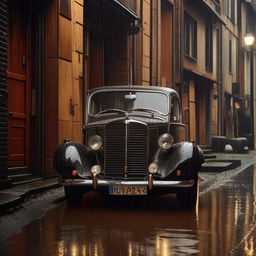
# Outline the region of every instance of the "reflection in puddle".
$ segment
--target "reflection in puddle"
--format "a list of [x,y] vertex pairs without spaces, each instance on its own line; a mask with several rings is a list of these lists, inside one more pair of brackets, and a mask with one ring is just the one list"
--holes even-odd
[[[80,255],[84,256],[89,255],[93,256],[116,255],[138,256],[142,255],[155,256],[194,255],[198,253],[198,241],[196,231],[197,226],[196,221],[195,211],[183,211],[179,209],[174,204],[172,211],[169,209],[163,210],[169,200],[176,200],[173,198],[165,198],[162,203],[158,204],[158,211],[153,207],[150,201],[150,206],[131,205],[126,209],[115,209],[115,205],[110,208],[104,207],[102,208],[93,204],[87,208],[71,208],[62,206],[63,215],[59,232],[59,242],[57,242],[58,252],[59,256],[69,255],[76,256]],[[54,255],[54,252],[48,252],[44,255]]]
[[[69,240],[65,236],[61,237],[62,241],[58,243],[58,255],[61,256],[67,255],[74,256],[85,256],[89,255],[93,256],[108,255],[120,255],[137,256],[141,255],[156,256],[191,255],[198,253],[197,247],[198,243],[197,237],[193,230],[156,230],[154,233],[144,237],[143,241],[135,241],[131,239],[132,234],[127,233],[126,240],[123,240],[124,236],[119,237],[120,232],[116,230],[113,230],[109,238],[109,250],[105,251],[107,247],[103,246],[105,238],[100,230],[92,236],[88,238],[86,235],[86,229],[76,227],[72,227],[79,235],[80,240],[83,236],[84,241],[77,241],[78,237],[70,235]],[[121,246],[122,242],[127,248]]]
[[64,203],[54,209],[50,210],[45,218],[34,222],[24,228],[22,233],[17,234],[10,239],[10,243],[5,249],[4,253],[0,252],[1,256],[17,255],[22,256],[108,256],[148,256],[217,255],[256,255],[255,204],[256,181],[253,167],[248,169],[232,179],[226,184],[200,197],[199,207],[194,211],[180,209],[175,198],[171,196],[146,199],[112,198],[94,195],[86,197],[81,207],[75,208],[69,207]]

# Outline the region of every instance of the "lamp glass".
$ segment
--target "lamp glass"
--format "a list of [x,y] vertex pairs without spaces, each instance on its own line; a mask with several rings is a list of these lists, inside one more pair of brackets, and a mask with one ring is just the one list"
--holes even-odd
[[254,38],[253,34],[249,33],[250,34],[246,34],[244,37],[244,41],[246,46],[250,46],[253,45],[253,44],[255,40],[255,36]]

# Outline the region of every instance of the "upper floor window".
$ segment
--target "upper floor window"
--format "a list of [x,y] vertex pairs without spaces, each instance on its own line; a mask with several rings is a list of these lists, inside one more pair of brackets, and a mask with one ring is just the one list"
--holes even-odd
[[196,20],[186,13],[185,12],[184,19],[184,54],[194,59],[197,59],[197,24]]
[[233,21],[235,21],[235,2],[237,1],[233,0],[227,0],[227,8],[226,6],[227,10],[226,8],[227,12],[227,16]]
[[206,69],[209,69],[207,70],[212,71],[213,67],[213,32],[212,23],[208,23],[206,26],[206,41],[205,39],[206,44],[205,48],[206,50],[205,59]]

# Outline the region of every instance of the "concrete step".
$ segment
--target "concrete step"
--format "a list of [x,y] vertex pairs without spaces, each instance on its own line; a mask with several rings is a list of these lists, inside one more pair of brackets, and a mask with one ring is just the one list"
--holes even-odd
[[211,159],[215,159],[218,157],[216,155],[210,154],[204,154],[205,160]]
[[33,176],[31,177],[27,177],[27,179],[23,178],[24,179],[14,181],[13,184],[13,185],[17,185],[26,184],[38,181],[42,181],[43,179],[41,177],[37,177]]
[[213,159],[215,160],[209,159],[211,160],[208,160],[204,163],[203,163],[202,167],[201,172],[221,172],[229,170],[234,169],[241,165],[241,160],[236,160],[230,159],[232,160],[226,159],[228,160],[223,160]]
[[17,185],[30,183],[35,181],[39,181],[43,178],[34,176],[25,169],[21,168],[12,168],[14,169],[9,169],[9,173],[8,178],[10,178],[12,181],[13,185]]
[[209,154],[213,153],[212,149],[208,148],[206,149],[202,149],[203,153],[205,154]]

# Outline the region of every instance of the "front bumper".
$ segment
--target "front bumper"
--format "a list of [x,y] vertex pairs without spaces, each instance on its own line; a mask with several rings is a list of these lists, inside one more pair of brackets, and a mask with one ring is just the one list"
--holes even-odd
[[142,185],[147,186],[151,189],[154,187],[178,188],[181,187],[192,187],[195,182],[192,178],[192,180],[180,181],[162,181],[158,180],[138,181],[113,180],[97,179],[96,184],[94,183],[96,182],[90,179],[76,179],[60,178],[59,180],[59,184],[65,186],[80,186],[91,187],[95,189],[97,188],[95,187],[107,187],[112,185],[129,186],[140,186]]

